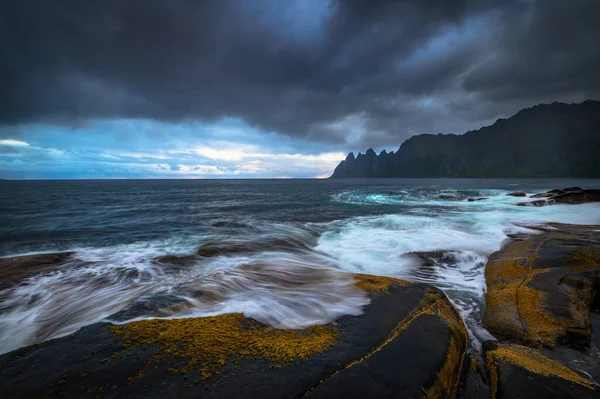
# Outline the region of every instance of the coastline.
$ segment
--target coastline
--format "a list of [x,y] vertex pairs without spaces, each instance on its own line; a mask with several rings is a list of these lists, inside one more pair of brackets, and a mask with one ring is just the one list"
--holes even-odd
[[[257,397],[272,388],[289,385],[289,395],[275,390],[270,396],[316,396],[329,397],[338,391],[365,396],[370,394],[411,396],[427,391],[430,397],[503,397],[531,390],[529,381],[534,380],[550,395],[598,397],[600,322],[598,302],[600,263],[600,225],[549,224],[525,226],[532,234],[514,234],[487,261],[485,272],[487,286],[484,325],[498,340],[483,341],[482,352],[472,350],[462,317],[444,293],[430,285],[368,275],[356,275],[356,287],[366,292],[370,301],[361,315],[346,315],[320,327],[297,330],[279,330],[238,314],[199,318],[173,318],[136,321],[116,326],[104,323],[87,326],[72,334],[15,350],[0,356],[0,396],[29,395],[127,397],[149,392],[164,395],[168,392],[179,392],[182,397],[234,395],[240,397]],[[0,285],[14,284],[36,273],[54,271],[74,253],[60,253],[1,258]],[[529,196],[531,202],[542,200],[550,208],[561,201],[574,207],[581,202],[596,201],[595,192],[569,188]],[[230,254],[235,247],[222,242],[203,245],[195,256],[212,257]],[[48,376],[26,388],[31,365],[43,363]],[[232,350],[218,351],[198,363],[191,362],[194,351],[223,346]],[[159,263],[175,267],[186,265],[189,258],[170,256],[155,259]],[[213,324],[219,326],[208,341],[194,339]],[[441,255],[416,251],[412,256],[434,258]],[[280,247],[283,243],[266,241],[261,244]],[[523,192],[513,192],[508,196],[523,197]],[[322,279],[316,275],[307,279]],[[254,342],[249,349],[244,344]]]

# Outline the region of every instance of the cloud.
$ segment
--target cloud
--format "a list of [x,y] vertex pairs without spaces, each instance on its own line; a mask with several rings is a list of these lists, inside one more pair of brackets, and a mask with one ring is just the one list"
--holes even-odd
[[24,147],[29,146],[29,143],[21,141],[8,139],[6,140],[0,140],[0,145],[15,147]]
[[600,98],[599,0],[424,0],[303,0],[273,1],[99,0],[79,1],[9,0],[0,2],[0,37],[6,38],[0,47],[0,176],[33,178],[96,177],[312,177],[329,175],[344,152],[374,148],[396,149],[408,136],[421,133],[463,133],[537,103],[557,101],[577,102],[589,98]]
[[[211,125],[183,124],[177,125],[143,121],[123,120],[118,122],[93,122],[85,126],[70,130],[42,125],[30,125],[23,133],[29,140],[27,146],[0,145],[0,177],[7,178],[202,178],[240,177],[271,178],[284,176],[295,177],[314,177],[330,173],[344,156],[344,152],[332,151],[330,147],[290,140],[276,135],[269,135],[232,122]],[[153,131],[165,129],[170,132],[157,141],[147,140]],[[127,140],[115,140],[115,132],[127,130]],[[194,136],[199,129],[207,135],[201,138]],[[12,139],[5,139],[2,143],[20,143]],[[244,141],[238,135],[244,131]]]
[[357,146],[396,145],[415,132],[461,132],[535,102],[596,97],[600,90],[600,51],[598,46],[600,3],[594,0],[514,0],[501,2],[481,0],[378,1],[373,0],[327,1],[187,1],[181,0],[73,1],[15,0],[0,4],[0,35],[18,40],[5,41],[0,50],[0,80],[6,100],[0,110],[0,120],[5,126],[36,122],[73,126],[94,119],[134,118],[168,122],[197,121],[208,125],[232,117],[263,131],[315,142]]

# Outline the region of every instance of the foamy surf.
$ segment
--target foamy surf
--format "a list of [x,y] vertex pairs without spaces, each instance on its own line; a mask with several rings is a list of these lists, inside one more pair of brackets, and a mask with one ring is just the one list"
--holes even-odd
[[[365,293],[354,286],[354,276],[335,269],[333,262],[325,256],[308,250],[292,251],[287,246],[280,250],[261,251],[254,241],[244,243],[249,250],[246,256],[235,253],[209,257],[196,256],[187,265],[171,264],[156,261],[158,256],[173,253],[167,250],[182,249],[180,245],[169,245],[163,242],[137,244],[115,247],[82,250],[62,265],[59,270],[32,276],[16,286],[0,292],[0,348],[3,353],[21,346],[68,334],[85,325],[105,320],[122,323],[148,318],[199,317],[238,312],[275,327],[296,329],[330,322],[344,315],[358,315],[369,301]],[[309,230],[291,229],[296,235],[296,240],[308,237]],[[235,241],[240,245],[245,245],[240,239]],[[263,236],[258,242],[266,242]]]
[[[319,197],[308,211],[294,205],[261,218],[254,214],[228,220],[229,208],[221,212],[219,222],[212,216],[198,222],[203,227],[165,239],[147,240],[104,246],[77,246],[65,248],[77,252],[56,270],[41,271],[0,292],[0,352],[67,334],[85,325],[104,320],[119,323],[154,317],[169,318],[207,316],[237,312],[278,328],[302,328],[310,325],[327,323],[342,316],[360,314],[368,301],[366,295],[355,287],[352,273],[384,275],[433,285],[443,290],[460,311],[467,325],[475,348],[490,335],[481,326],[485,287],[484,269],[488,256],[499,248],[509,235],[521,233],[536,234],[526,226],[557,222],[581,224],[600,223],[600,207],[596,204],[571,206],[521,207],[514,205],[527,199],[507,196],[508,191],[500,189],[454,189],[434,187],[371,188],[365,189],[344,189]],[[262,204],[272,197],[258,201],[255,208],[268,213]],[[214,203],[209,212],[216,213]]]
[[[429,190],[407,195],[404,191],[390,194],[352,193],[335,194],[334,200],[369,207],[376,207],[382,205],[398,205],[401,213],[362,217],[332,223],[327,231],[323,233],[315,250],[325,253],[338,260],[337,264],[340,269],[350,272],[375,274],[432,284],[445,292],[461,313],[471,335],[473,345],[478,348],[480,343],[492,336],[481,326],[485,289],[485,264],[490,254],[499,249],[510,234],[520,233],[537,234],[526,226],[543,225],[549,222],[581,224],[592,224],[600,222],[600,210],[598,204],[586,204],[577,206],[557,205],[546,207],[528,207],[514,206],[525,199],[508,196],[506,190]],[[467,198],[482,198],[486,200],[471,201]]]

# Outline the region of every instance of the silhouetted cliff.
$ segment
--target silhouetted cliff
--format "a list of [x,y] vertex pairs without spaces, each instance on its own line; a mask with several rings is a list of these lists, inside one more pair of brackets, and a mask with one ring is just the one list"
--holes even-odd
[[396,152],[382,151],[378,156],[371,148],[364,154],[359,153],[356,158],[352,152],[336,168],[332,177],[525,177],[600,177],[600,101],[588,100],[579,104],[552,103],[538,105],[521,111],[507,119],[499,119],[492,125],[460,135],[450,134],[424,134],[414,136],[404,142]]

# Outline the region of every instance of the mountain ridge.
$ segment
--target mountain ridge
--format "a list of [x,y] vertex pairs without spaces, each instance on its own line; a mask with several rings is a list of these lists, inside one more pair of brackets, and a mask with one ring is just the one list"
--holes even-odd
[[588,100],[581,103],[570,104],[558,102],[537,105],[521,110],[509,118],[499,118],[493,124],[461,134],[422,134],[413,136],[403,142],[396,152],[382,150],[378,156],[370,147],[365,154],[359,153],[356,157],[352,151],[335,169],[332,178],[355,177],[600,177],[600,158],[596,152],[600,147],[600,101]]

